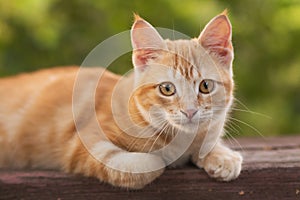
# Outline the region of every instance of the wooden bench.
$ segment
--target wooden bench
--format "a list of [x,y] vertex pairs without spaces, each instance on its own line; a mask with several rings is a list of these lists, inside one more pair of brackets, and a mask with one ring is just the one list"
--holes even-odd
[[228,142],[231,147],[242,152],[244,158],[243,171],[238,179],[229,183],[220,182],[210,179],[204,171],[191,165],[178,169],[168,169],[162,176],[142,190],[130,191],[113,187],[104,183],[100,183],[97,179],[71,175],[54,171],[8,171],[4,170],[0,171],[0,199],[53,199],[57,200],[72,199],[103,199],[107,200],[112,199],[188,199],[223,199],[227,200],[238,199],[260,199],[264,200],[269,199],[300,199],[300,136],[290,136],[286,137],[258,138],[241,138],[237,139],[241,146],[236,143],[232,143]]

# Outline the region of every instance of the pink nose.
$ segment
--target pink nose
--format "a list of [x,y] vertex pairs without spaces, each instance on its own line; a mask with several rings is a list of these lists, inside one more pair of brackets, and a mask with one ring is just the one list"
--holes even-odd
[[192,119],[195,114],[196,114],[198,110],[196,109],[189,109],[185,110],[180,110],[188,119]]

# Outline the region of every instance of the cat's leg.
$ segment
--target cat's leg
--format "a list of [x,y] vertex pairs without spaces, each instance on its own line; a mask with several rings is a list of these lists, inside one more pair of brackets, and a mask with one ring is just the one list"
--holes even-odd
[[163,160],[159,157],[151,154],[145,153],[129,152],[121,149],[108,141],[102,141],[94,145],[90,152],[86,150],[79,140],[76,145],[73,145],[73,149],[68,156],[68,160],[64,168],[68,172],[84,174],[84,175],[96,177],[102,181],[107,182],[115,186],[138,189],[143,187],[151,182],[163,173],[165,164]]
[[214,146],[214,147],[204,158],[200,159],[198,153],[196,153],[192,156],[192,160],[197,166],[205,169],[209,176],[223,181],[229,181],[234,179],[238,177],[240,173],[242,164],[242,157],[239,152],[234,151],[230,149],[224,145],[220,142]]

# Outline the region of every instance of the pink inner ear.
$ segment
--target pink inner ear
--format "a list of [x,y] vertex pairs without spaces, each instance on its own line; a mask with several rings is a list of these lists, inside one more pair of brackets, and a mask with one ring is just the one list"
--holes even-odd
[[210,21],[203,31],[199,37],[199,41],[202,46],[207,49],[211,52],[217,55],[223,60],[220,61],[227,63],[232,60],[232,49],[233,51],[231,40],[231,25],[226,15],[225,14],[221,14]]
[[133,52],[133,60],[134,66],[140,68],[140,67],[144,68],[149,60],[157,58],[158,54],[159,51],[167,49],[166,45],[163,40],[162,38],[153,26],[143,19],[136,15],[135,17],[135,21],[131,30],[131,40],[134,51]]
[[139,50],[135,50],[134,53],[134,58],[133,56],[134,61],[134,65],[137,67],[141,67],[145,66],[150,59],[155,59],[157,57],[156,52],[155,50],[147,49],[143,50],[141,49]]
[[163,40],[159,34],[153,26],[138,16],[134,16],[136,17],[136,21],[135,21],[131,30],[131,38],[133,49],[150,49],[148,48],[155,49],[164,49],[165,47]]
[[203,32],[200,36],[200,41],[204,48],[205,47],[217,47],[215,46],[227,48],[231,46],[231,27],[230,23],[228,19],[225,15],[220,15],[213,19],[205,28]]

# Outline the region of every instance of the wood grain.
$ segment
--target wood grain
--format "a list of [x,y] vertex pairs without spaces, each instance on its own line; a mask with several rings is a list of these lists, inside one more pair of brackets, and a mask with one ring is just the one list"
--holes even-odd
[[273,138],[238,138],[241,148],[237,143],[229,144],[234,148],[241,151],[245,159],[243,170],[240,176],[237,180],[225,183],[210,179],[202,169],[198,169],[192,165],[188,165],[183,168],[177,169],[169,169],[158,179],[148,186],[141,190],[134,191],[130,191],[113,187],[107,184],[101,183],[96,179],[70,175],[54,171],[14,171],[4,170],[0,171],[0,199],[84,199],[104,199],[108,200],[113,199],[184,199],[247,199],[300,199],[300,136],[289,136],[291,137]]

